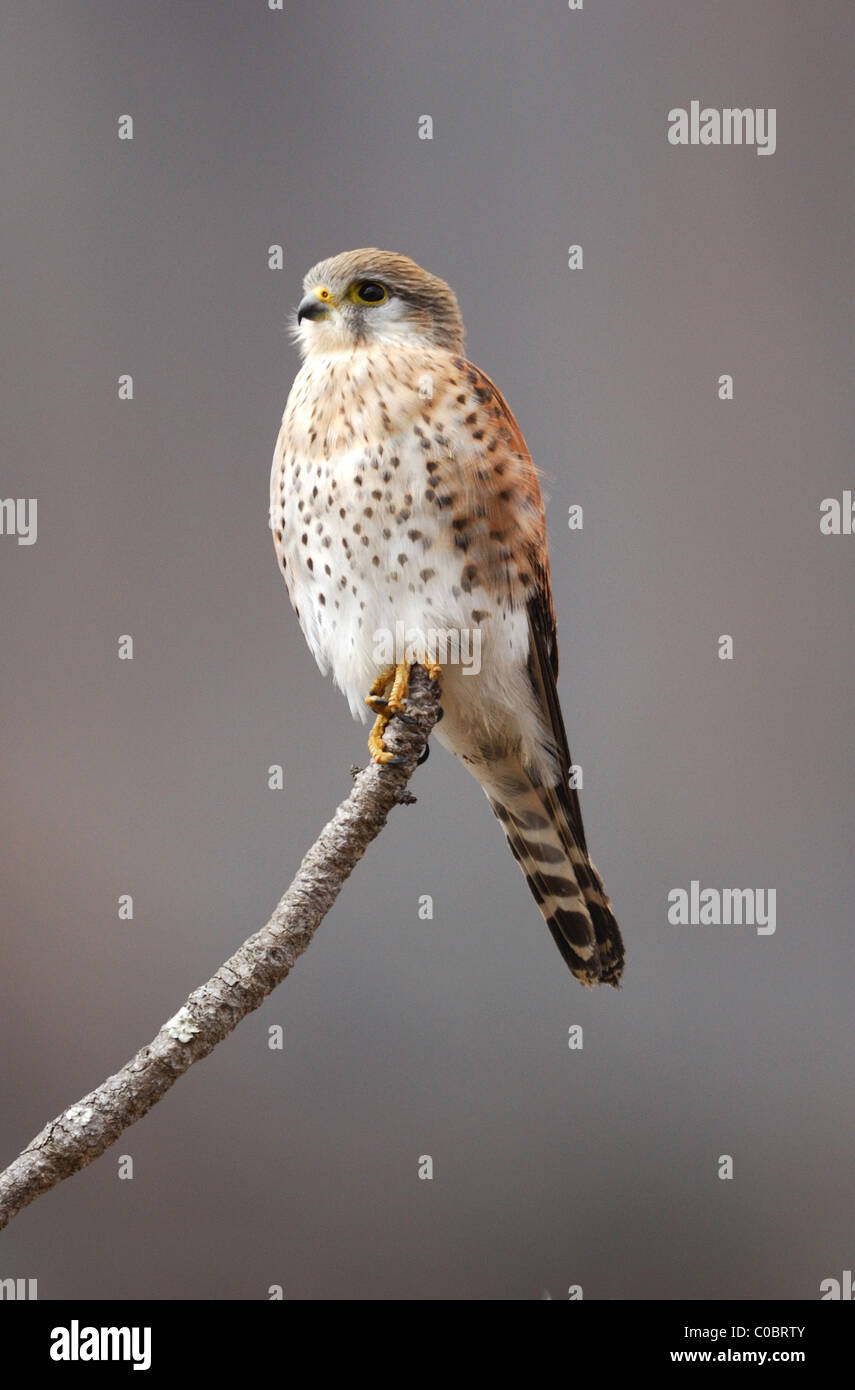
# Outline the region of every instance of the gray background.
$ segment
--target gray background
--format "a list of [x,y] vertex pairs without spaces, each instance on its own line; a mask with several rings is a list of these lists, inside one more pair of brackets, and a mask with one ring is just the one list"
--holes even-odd
[[[581,1283],[586,1298],[818,1298],[820,1280],[853,1267],[851,632],[852,537],[820,536],[819,502],[851,485],[853,8],[848,3],[607,3],[422,1],[205,4],[107,1],[6,7],[0,89],[7,364],[1,495],[39,498],[39,542],[28,549],[2,536],[3,977],[1,1159],[8,1162],[45,1121],[125,1061],[268,913],[364,754],[364,733],[316,669],[288,604],[266,522],[270,456],[297,359],[285,329],[304,272],[317,258],[370,243],[406,252],[456,286],[467,323],[469,353],[505,390],[546,479],[564,705],[592,849],[624,926],[629,965],[623,991],[582,991],[563,966],[477,785],[439,747],[415,779],[418,806],[397,811],[283,988],[101,1160],[24,1211],[0,1239],[0,1277],[38,1277],[40,1297],[262,1298],[278,1282],[289,1298],[536,1299]],[[669,146],[665,114],[691,102],[777,108],[778,152]],[[778,931],[668,925],[667,892],[696,878],[705,886],[776,888]],[[585,506],[584,532],[566,530],[569,503]],[[734,634],[735,661],[717,660],[718,634]],[[117,401],[116,378],[133,373],[135,401]],[[267,767],[284,764],[286,790],[267,790]],[[134,895],[134,922],[117,921],[117,896]],[[734,402],[716,399],[721,372],[735,376]],[[120,633],[135,637],[135,661],[116,659]],[[118,1155],[134,1156],[134,1181],[117,1180]],[[270,244],[285,246],[285,270],[266,268]],[[582,273],[565,268],[573,242],[586,249]],[[135,117],[132,144],[115,135],[121,113]],[[434,1182],[417,1180],[418,1156],[433,1155]],[[433,143],[416,138],[420,114],[434,116]],[[569,1025],[584,1025],[584,1051],[568,1051]],[[286,1028],[282,1053],[265,1045],[273,1023]],[[421,893],[434,894],[434,921],[416,915]],[[734,1155],[734,1181],[716,1176],[721,1153]]]

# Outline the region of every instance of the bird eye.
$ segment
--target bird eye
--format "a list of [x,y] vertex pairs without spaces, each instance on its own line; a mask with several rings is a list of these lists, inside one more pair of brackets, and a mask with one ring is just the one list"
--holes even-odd
[[367,281],[357,283],[352,287],[351,296],[354,301],[359,304],[377,305],[386,301],[389,298],[387,288],[380,282]]

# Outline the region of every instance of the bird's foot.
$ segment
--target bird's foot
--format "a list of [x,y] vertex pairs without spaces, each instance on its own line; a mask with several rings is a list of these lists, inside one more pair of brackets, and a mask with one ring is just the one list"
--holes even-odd
[[389,666],[373,681],[366,699],[366,703],[373,712],[378,715],[385,713],[388,703],[386,696],[386,691],[396,675],[396,666]]
[[[408,694],[412,662],[402,661],[395,666],[386,668],[372,683],[366,703],[377,716],[368,739],[368,748],[373,760],[382,765],[400,765],[405,761],[388,751],[383,741],[383,736],[390,721],[393,717],[413,727],[416,722],[406,712],[406,700]],[[434,662],[424,659],[423,664],[431,680],[439,683],[442,669]],[[426,750],[419,762],[425,761],[427,754]]]
[[372,760],[382,766],[398,766],[403,764],[405,760],[387,750],[383,741],[383,736],[392,716],[382,713],[377,716],[368,739],[368,747]]
[[368,746],[372,759],[380,765],[400,765],[405,761],[387,750],[383,741],[383,736],[391,718],[396,717],[409,724],[414,723],[405,712],[405,701],[409,686],[410,663],[403,661],[381,673],[373,682],[366,702],[377,716],[368,741]]

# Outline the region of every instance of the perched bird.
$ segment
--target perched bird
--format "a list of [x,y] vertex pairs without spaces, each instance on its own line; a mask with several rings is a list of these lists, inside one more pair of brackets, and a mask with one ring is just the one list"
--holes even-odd
[[[582,984],[619,984],[624,961],[622,937],[600,877],[589,858],[577,792],[569,783],[571,760],[557,692],[558,655],[542,497],[534,465],[511,409],[493,382],[464,356],[462,318],[452,288],[405,256],[372,248],[350,251],[318,263],[306,275],[294,329],[304,361],[289,395],[271,469],[270,526],[293,608],[322,672],[331,671],[357,717],[377,716],[368,745],[376,762],[389,761],[382,734],[388,720],[405,711],[410,664],[419,660],[440,683],[443,715],[435,736],[467,765],[486,795],[565,961]],[[389,636],[407,633],[408,649],[390,655]],[[444,635],[444,662],[437,652],[437,634]]]

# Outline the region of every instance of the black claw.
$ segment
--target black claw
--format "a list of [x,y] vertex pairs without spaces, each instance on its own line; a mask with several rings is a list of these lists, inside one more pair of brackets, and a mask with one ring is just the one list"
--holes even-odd
[[407,759],[399,756],[395,756],[384,760],[383,766],[391,767],[402,766],[406,765]]
[[418,727],[418,721],[402,711],[397,711],[394,716],[396,718],[406,726],[415,728]]
[[438,711],[435,722],[437,723],[441,721],[444,715],[444,709],[440,704]]
[[430,752],[430,745],[426,744],[420,756],[417,761],[417,766],[424,764],[428,759]]

